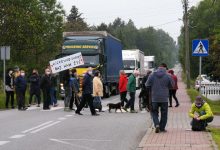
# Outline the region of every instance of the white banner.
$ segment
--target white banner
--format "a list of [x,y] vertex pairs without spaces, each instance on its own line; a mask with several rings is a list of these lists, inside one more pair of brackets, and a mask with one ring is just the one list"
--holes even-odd
[[52,72],[53,73],[61,72],[61,71],[76,67],[84,64],[83,58],[81,53],[82,52],[71,55],[65,57],[50,61],[50,64]]

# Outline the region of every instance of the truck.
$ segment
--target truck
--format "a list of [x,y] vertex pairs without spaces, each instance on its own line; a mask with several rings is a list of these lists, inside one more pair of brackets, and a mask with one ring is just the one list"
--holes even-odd
[[144,66],[144,52],[138,49],[131,49],[129,50],[122,50],[122,56],[124,68],[125,73],[129,76],[133,73],[134,70],[138,70],[140,74],[139,75],[136,79],[136,87],[137,89],[140,88],[142,79],[143,79],[145,73]]
[[144,56],[144,66],[145,70],[147,70],[154,71],[155,69],[155,56]]
[[83,59],[84,63],[85,64],[80,66],[76,67],[77,73],[82,82],[83,75],[85,74],[85,73],[88,67],[92,67],[95,70],[99,70],[101,74],[103,83],[103,89],[104,97],[108,97],[112,94],[116,94],[118,93],[119,71],[123,68],[122,55],[122,45],[120,40],[111,35],[105,31],[82,31],[80,32],[64,32],[63,35],[63,41],[62,50],[58,57],[62,57],[80,52],[81,52]]

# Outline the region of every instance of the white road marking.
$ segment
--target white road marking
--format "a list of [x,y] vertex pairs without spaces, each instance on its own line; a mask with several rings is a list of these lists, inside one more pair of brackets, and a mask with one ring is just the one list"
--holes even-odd
[[36,133],[42,130],[57,124],[61,122],[62,121],[57,121],[55,122],[54,122],[50,124],[38,129],[31,132],[32,133]]
[[22,133],[26,133],[41,127],[51,123],[54,121],[49,121],[47,122],[46,122],[37,126],[24,131],[22,131]]
[[4,145],[10,142],[11,141],[0,141],[0,146]]
[[96,150],[85,146],[83,146],[74,144],[60,140],[56,139],[49,139],[52,141],[64,144],[73,146],[74,147],[81,148],[79,149],[92,150]]
[[36,107],[32,106],[34,107],[28,107],[27,111],[28,109],[28,111],[33,110],[38,110],[43,108],[39,107]]
[[61,117],[57,119],[60,120],[64,120],[68,118]]
[[92,139],[60,139],[58,140],[65,141],[85,141],[98,142],[112,142],[112,140],[106,140]]
[[74,115],[66,115],[66,117],[72,117]]
[[53,111],[61,109],[64,109],[64,107],[52,107],[48,110],[40,110],[43,111]]
[[21,138],[25,136],[27,136],[22,134],[20,135],[14,135],[8,138],[15,139]]

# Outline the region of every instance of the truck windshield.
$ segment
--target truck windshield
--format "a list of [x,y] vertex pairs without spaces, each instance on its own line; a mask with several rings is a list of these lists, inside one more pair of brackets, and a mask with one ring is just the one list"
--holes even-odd
[[135,60],[123,60],[124,65],[124,69],[127,70],[134,70],[135,68]]
[[83,56],[84,64],[87,65],[92,65],[93,66],[94,65],[98,65],[99,63],[99,55],[96,55],[92,56]]

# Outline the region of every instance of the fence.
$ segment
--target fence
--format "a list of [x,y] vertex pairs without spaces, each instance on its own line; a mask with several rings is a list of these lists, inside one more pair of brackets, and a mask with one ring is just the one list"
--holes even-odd
[[211,100],[215,101],[220,100],[220,83],[210,83],[208,84],[202,84],[201,87],[201,91],[200,91],[202,95],[210,99]]

